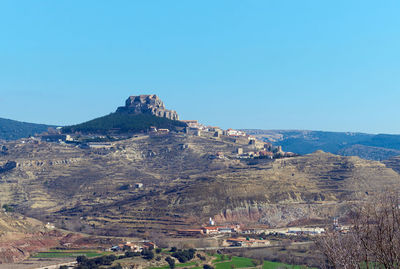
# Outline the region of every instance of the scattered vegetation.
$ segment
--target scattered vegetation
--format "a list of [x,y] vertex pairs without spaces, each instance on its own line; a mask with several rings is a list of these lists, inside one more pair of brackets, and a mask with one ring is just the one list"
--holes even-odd
[[119,256],[119,259],[128,258],[134,257],[141,256],[141,253],[128,251],[129,252],[125,252],[125,255]]
[[400,199],[398,193],[389,193],[368,203],[364,207],[355,210],[352,216],[352,222],[347,233],[335,230],[328,233],[317,242],[320,248],[327,258],[330,268],[393,268],[399,268],[400,260]]

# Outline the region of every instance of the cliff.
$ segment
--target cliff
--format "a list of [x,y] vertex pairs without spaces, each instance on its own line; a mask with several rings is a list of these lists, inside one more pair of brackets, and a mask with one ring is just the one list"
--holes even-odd
[[153,94],[154,95],[148,95],[130,96],[126,101],[124,106],[117,109],[116,113],[140,114],[148,114],[173,120],[179,120],[179,117],[176,111],[166,109],[164,104],[158,96]]

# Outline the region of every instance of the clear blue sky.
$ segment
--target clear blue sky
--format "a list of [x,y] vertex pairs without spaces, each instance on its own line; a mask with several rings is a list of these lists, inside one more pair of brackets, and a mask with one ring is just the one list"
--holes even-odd
[[0,117],[31,122],[64,125],[82,122],[114,111],[130,95],[154,93],[160,96],[168,108],[177,110],[182,119],[197,119],[204,123],[229,128],[302,129],[383,133],[400,133],[400,1],[339,0],[325,1],[320,0],[204,1],[160,1],[42,0],[30,1],[1,0],[0,5]]

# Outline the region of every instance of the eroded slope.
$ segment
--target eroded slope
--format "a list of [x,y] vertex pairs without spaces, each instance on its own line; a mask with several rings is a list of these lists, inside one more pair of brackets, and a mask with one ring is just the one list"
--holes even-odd
[[[2,162],[14,161],[18,164],[16,168],[1,175],[1,203],[13,203],[19,211],[46,221],[52,221],[60,227],[99,234],[120,235],[169,231],[182,227],[191,227],[205,223],[209,217],[215,217],[218,222],[247,223],[261,223],[273,226],[316,220],[325,220],[344,213],[352,205],[380,191],[399,189],[400,175],[380,162],[362,160],[356,157],[343,157],[321,152],[298,157],[273,160],[237,160],[234,153],[238,146],[251,151],[251,146],[237,140],[172,134],[161,136],[141,136],[114,143],[110,149],[81,149],[73,146],[44,143],[40,144],[9,144],[10,152]],[[225,158],[213,158],[217,152]],[[135,188],[135,183],[142,183],[143,187]]]

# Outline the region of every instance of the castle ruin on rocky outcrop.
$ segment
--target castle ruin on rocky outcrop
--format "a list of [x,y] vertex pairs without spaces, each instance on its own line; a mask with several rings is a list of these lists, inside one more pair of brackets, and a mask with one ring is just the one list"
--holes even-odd
[[147,95],[131,96],[127,99],[124,107],[119,107],[116,112],[118,113],[139,114],[149,114],[154,115],[160,117],[164,117],[173,120],[179,120],[179,117],[176,111],[172,110],[165,109],[165,105],[162,101],[157,95],[153,94],[154,95]]

